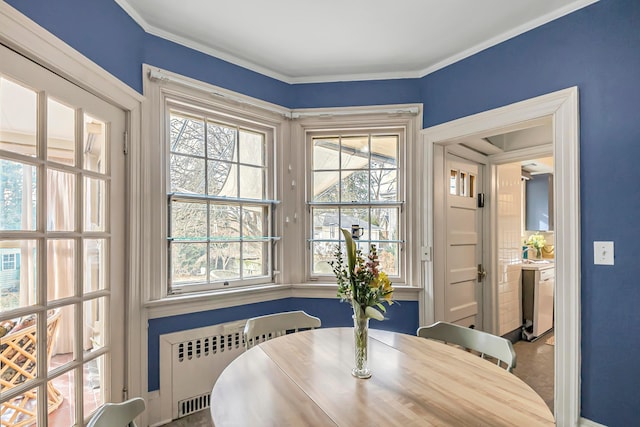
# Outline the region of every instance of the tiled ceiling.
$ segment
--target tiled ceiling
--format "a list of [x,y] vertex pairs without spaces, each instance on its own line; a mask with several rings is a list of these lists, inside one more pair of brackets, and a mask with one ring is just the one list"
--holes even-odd
[[596,0],[328,0],[319,1],[299,0],[184,0],[115,0],[148,33],[170,40],[289,83],[420,77],[503,41],[595,2]]

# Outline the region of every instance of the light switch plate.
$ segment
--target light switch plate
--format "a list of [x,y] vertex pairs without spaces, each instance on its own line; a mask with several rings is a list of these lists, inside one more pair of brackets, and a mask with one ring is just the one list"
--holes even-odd
[[601,265],[614,265],[614,241],[594,241],[594,264]]

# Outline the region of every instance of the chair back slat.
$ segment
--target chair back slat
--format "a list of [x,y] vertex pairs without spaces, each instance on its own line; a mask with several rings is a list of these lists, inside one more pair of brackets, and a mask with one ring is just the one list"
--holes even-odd
[[497,365],[501,367],[501,362],[505,364],[507,371],[511,372],[516,366],[516,353],[510,341],[504,338],[481,331],[464,327],[454,324],[440,321],[430,326],[421,327],[417,331],[417,335],[421,337],[442,341],[446,343],[454,344],[479,353],[482,358],[488,356],[497,359]]
[[284,335],[297,332],[301,330],[313,329],[321,326],[321,320],[314,316],[309,315],[303,311],[292,311],[256,317],[248,319],[244,329],[245,348],[248,349],[262,342]]

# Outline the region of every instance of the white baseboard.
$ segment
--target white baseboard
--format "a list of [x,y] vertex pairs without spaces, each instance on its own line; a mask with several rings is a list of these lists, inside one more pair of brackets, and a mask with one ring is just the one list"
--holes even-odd
[[582,427],[608,427],[585,418],[580,418],[580,422],[579,426]]

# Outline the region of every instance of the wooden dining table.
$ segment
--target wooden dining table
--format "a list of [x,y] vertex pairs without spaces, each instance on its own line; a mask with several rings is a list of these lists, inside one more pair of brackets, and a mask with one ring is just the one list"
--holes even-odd
[[491,362],[459,348],[416,336],[371,329],[369,335],[369,366],[373,375],[368,379],[357,379],[350,374],[354,364],[354,337],[352,328],[326,328],[291,334],[267,341],[240,355],[224,370],[213,387],[210,408],[214,425],[218,427],[261,426],[405,426],[554,426],[553,415],[541,397],[519,378]]

